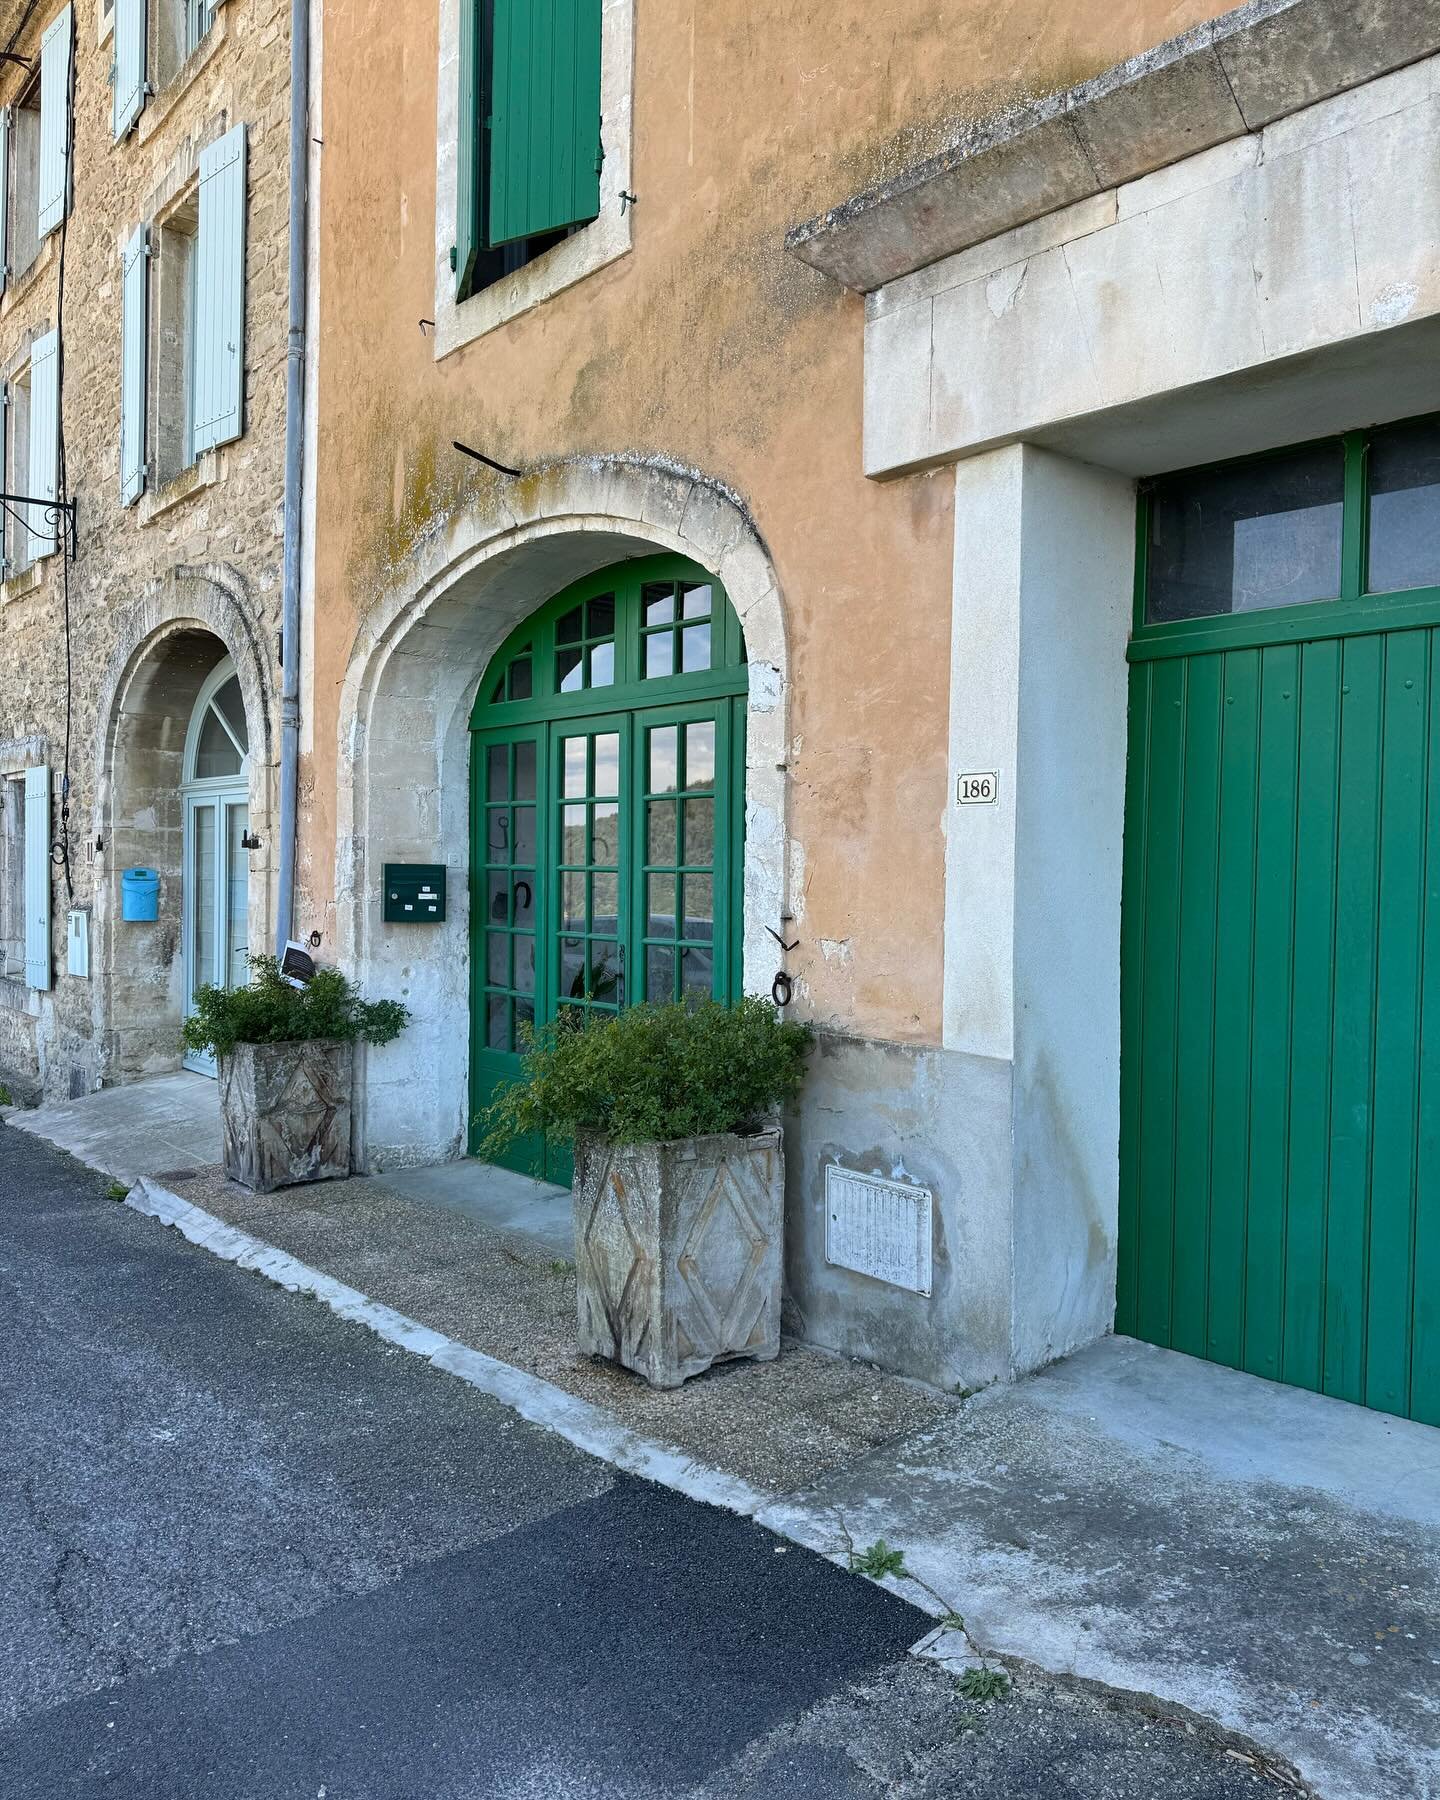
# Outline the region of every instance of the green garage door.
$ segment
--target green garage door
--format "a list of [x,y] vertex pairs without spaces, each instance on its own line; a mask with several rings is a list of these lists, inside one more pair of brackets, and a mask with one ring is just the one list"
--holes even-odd
[[1123,953],[1122,1202],[1117,1328],[1164,1346],[1440,1425],[1440,428],[1424,421],[1151,484],[1142,496],[1140,610],[1132,645]]

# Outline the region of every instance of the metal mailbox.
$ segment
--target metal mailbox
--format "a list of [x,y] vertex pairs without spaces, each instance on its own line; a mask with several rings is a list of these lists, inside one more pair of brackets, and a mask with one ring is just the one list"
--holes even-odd
[[412,923],[435,923],[444,921],[446,914],[446,868],[442,865],[385,864],[383,872],[383,919],[387,922]]

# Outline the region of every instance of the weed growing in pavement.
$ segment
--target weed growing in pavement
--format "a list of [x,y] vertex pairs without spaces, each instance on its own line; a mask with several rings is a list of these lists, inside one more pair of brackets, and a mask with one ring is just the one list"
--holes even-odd
[[1008,1676],[1002,1671],[985,1666],[967,1669],[958,1682],[958,1690],[968,1700],[978,1703],[985,1703],[1006,1697],[1011,1689]]
[[13,1104],[13,1100],[10,1090],[4,1084],[0,1084],[0,1106],[7,1106]]
[[574,1273],[574,1265],[562,1259],[553,1259],[549,1265],[549,1273],[554,1277],[563,1278]]
[[849,1554],[849,1566],[851,1570],[878,1581],[890,1576],[901,1579],[908,1578],[909,1573],[905,1566],[903,1551],[893,1548],[881,1537],[863,1551],[857,1553],[852,1549]]
[[106,1197],[115,1201],[123,1201],[127,1198],[130,1191],[130,1186],[119,1181],[111,1181],[106,1190]]

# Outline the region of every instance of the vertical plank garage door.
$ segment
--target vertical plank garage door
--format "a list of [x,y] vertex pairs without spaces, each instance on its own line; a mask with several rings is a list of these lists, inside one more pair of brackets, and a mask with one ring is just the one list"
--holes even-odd
[[1142,491],[1136,628],[1132,639],[1123,952],[1121,1236],[1116,1329],[1165,1346],[1390,1412],[1440,1425],[1440,421],[1429,419],[1155,482]]

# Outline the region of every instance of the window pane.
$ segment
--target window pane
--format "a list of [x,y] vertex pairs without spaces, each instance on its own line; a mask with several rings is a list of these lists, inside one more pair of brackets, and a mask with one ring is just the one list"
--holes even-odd
[[515,878],[512,889],[513,911],[513,923],[518,927],[534,929],[534,889],[532,881],[521,876]]
[[216,983],[218,979],[215,908],[217,879],[216,824],[216,809],[213,804],[195,808],[193,816],[193,900],[192,915],[194,986]]
[[619,734],[607,733],[599,735],[594,739],[595,753],[594,785],[593,792],[596,796],[616,795],[619,791]]
[[588,602],[586,634],[590,639],[613,637],[615,627],[615,604],[613,595],[606,595]]
[[714,860],[714,801],[710,799],[685,801],[685,834],[684,853],[686,865],[711,866]]
[[535,943],[533,937],[526,935],[517,935],[514,941],[514,987],[524,994],[533,994],[535,987]]
[[509,1019],[510,1003],[506,998],[491,996],[487,1002],[487,1026],[486,1041],[489,1048],[507,1051],[510,1047]]
[[518,865],[529,867],[534,866],[536,855],[536,809],[532,806],[522,806],[514,808],[514,831],[515,861]]
[[706,875],[684,877],[684,897],[685,911],[683,925],[683,935],[686,939],[700,941],[710,940],[713,936],[713,877]]
[[508,911],[510,892],[510,877],[502,874],[491,874],[488,878],[487,911],[487,919],[490,923],[502,925],[508,924]]
[[579,999],[584,997],[586,969],[585,948],[583,940],[576,938],[563,938],[560,947],[560,994],[562,998]]
[[707,584],[702,586],[691,586],[683,589],[683,617],[688,620],[710,617],[712,609],[711,587]]
[[487,958],[487,979],[490,985],[500,987],[510,987],[509,950],[509,937],[503,934],[490,933],[488,937]]
[[523,742],[515,745],[515,799],[532,802],[536,797],[536,746],[531,742]]
[[510,700],[521,700],[531,698],[533,691],[533,668],[529,658],[515,660],[510,667],[508,679],[509,684],[508,689]]
[[682,670],[686,673],[704,671],[711,667],[711,627],[707,624],[685,628],[682,632]]
[[1431,420],[1376,433],[1370,447],[1370,592],[1381,593],[1440,585],[1440,421]]
[[675,950],[670,947],[651,945],[647,951],[646,974],[646,998],[652,1001],[665,1002],[674,999],[675,967]]
[[493,801],[509,798],[509,747],[503,744],[490,746],[487,758],[487,798]]
[[521,1049],[527,1048],[529,1031],[533,1030],[534,1020],[534,1000],[529,998],[515,1000],[514,1007],[515,1033],[515,1047]]
[[645,624],[656,625],[672,622],[675,616],[674,584],[647,585],[644,592]]
[[618,862],[619,809],[617,804],[600,804],[593,808],[593,820],[591,850],[591,861],[598,865],[616,866]]
[[591,930],[608,934],[617,932],[618,926],[618,874],[613,872],[595,874],[591,878]]
[[557,685],[562,692],[572,692],[581,690],[583,679],[583,652],[580,648],[559,650],[556,657]]
[[649,879],[649,897],[646,935],[669,938],[675,936],[675,900],[676,886],[674,877],[669,875],[651,875]]
[[1340,445],[1334,444],[1232,467],[1157,482],[1151,504],[1146,618],[1151,623],[1249,611],[1336,598],[1340,587],[1343,458]]
[[223,715],[224,721],[229,725],[232,735],[242,750],[248,751],[248,735],[240,686],[238,677],[232,677],[215,695],[213,703]]
[[667,677],[674,672],[674,645],[673,634],[667,630],[649,635],[645,640],[645,676],[650,679]]
[[562,877],[562,906],[561,929],[567,932],[582,932],[585,928],[585,876],[581,873],[570,872]]
[[201,779],[239,774],[242,767],[242,758],[231,736],[212,707],[207,707],[199,735],[195,763],[195,776]]
[[677,803],[669,800],[649,803],[648,860],[652,864],[673,866],[677,859]]
[[589,685],[593,687],[607,686],[614,684],[614,645],[612,641],[594,646],[590,653]]
[[686,787],[692,788],[713,786],[715,771],[715,726],[713,722],[690,723],[686,728]]
[[586,862],[586,825],[587,809],[582,806],[565,806],[562,815],[562,837],[561,860],[569,865]]
[[713,982],[713,957],[708,949],[685,948],[681,952],[681,964],[680,969],[682,997],[704,997],[712,994]]
[[506,864],[510,862],[510,817],[508,809],[502,806],[488,808],[487,841],[487,861],[496,864]]
[[556,630],[557,642],[563,644],[579,642],[583,635],[582,608],[578,605],[570,610],[557,621]]
[[677,785],[677,731],[675,727],[665,727],[650,730],[649,790],[656,793],[674,791]]
[[588,738],[575,737],[564,740],[563,781],[562,794],[569,799],[583,797],[587,791],[587,756]]

